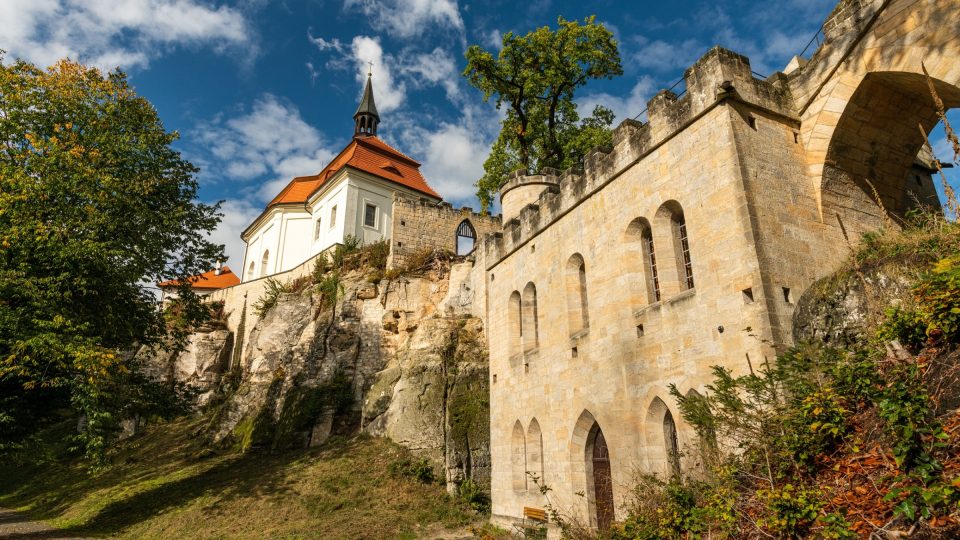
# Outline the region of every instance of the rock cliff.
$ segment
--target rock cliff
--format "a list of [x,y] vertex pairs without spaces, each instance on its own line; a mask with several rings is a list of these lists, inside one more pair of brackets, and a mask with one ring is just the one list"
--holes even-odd
[[[199,331],[191,336],[187,349],[178,355],[157,355],[156,363],[174,380],[194,382],[212,415],[209,432],[213,443],[242,450],[253,448],[281,449],[321,444],[332,435],[366,431],[372,435],[387,437],[421,454],[443,470],[451,490],[467,478],[488,488],[490,471],[488,362],[482,321],[472,315],[473,294],[468,283],[472,263],[436,266],[420,275],[369,283],[360,269],[344,274],[336,302],[330,303],[308,279],[292,284],[260,318],[250,309],[243,318],[252,329],[245,345],[240,338],[234,349],[233,335],[225,330]],[[234,350],[246,351],[231,362]]]

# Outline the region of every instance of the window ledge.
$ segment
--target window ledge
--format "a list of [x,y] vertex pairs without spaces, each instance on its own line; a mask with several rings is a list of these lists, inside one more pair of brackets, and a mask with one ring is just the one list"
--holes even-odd
[[570,334],[569,338],[571,343],[571,344],[575,344],[580,341],[589,335],[589,328],[585,328]]
[[679,293],[671,297],[664,302],[671,304],[677,303],[692,297],[696,294],[696,288],[690,288]]

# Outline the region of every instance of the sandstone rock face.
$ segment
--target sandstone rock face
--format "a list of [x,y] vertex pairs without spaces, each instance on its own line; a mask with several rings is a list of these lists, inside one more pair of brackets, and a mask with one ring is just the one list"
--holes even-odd
[[348,434],[362,429],[375,436],[385,436],[421,454],[443,470],[452,489],[468,477],[483,486],[489,486],[489,398],[487,360],[482,321],[470,315],[473,296],[463,284],[471,266],[453,272],[433,272],[423,277],[402,277],[376,286],[365,282],[361,271],[343,276],[343,291],[333,310],[310,286],[300,292],[280,294],[275,305],[260,318],[248,311],[246,322],[253,325],[243,357],[223,379],[210,431],[213,441],[243,449],[254,447],[285,448],[322,444],[331,434]]
[[203,327],[190,335],[182,351],[177,352],[172,342],[165,343],[154,349],[144,349],[139,353],[146,363],[148,372],[158,379],[184,383],[197,393],[197,406],[204,406],[210,401],[220,382],[223,373],[227,370],[233,345],[233,334],[229,330],[211,327]]
[[796,342],[817,340],[826,344],[838,346],[852,346],[863,341],[876,322],[870,317],[883,313],[887,307],[898,305],[910,300],[909,279],[893,269],[880,268],[860,274],[853,272],[839,280],[833,276],[824,279],[811,286],[799,300],[793,317],[794,338]]

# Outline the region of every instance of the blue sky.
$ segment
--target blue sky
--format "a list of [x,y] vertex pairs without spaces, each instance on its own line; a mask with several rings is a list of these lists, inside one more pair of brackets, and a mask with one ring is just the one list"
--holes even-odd
[[[64,55],[106,68],[119,66],[129,74],[132,84],[155,105],[167,128],[182,133],[178,148],[200,168],[201,198],[206,201],[224,200],[224,221],[213,237],[227,245],[232,264],[243,258],[239,234],[292,176],[315,173],[350,141],[353,125],[352,118],[368,65],[372,61],[381,137],[422,162],[429,183],[451,203],[477,206],[473,194],[488,148],[497,132],[499,116],[459,75],[465,64],[463,53],[470,43],[493,49],[505,31],[524,33],[536,27],[555,24],[558,15],[572,20],[594,15],[617,35],[625,74],[615,80],[590,82],[577,99],[585,108],[599,102],[615,110],[619,120],[640,114],[651,95],[681,78],[683,70],[716,43],[750,57],[754,71],[766,75],[780,69],[809,42],[836,0],[782,0],[778,2],[675,0],[671,2],[648,2],[549,0],[475,2],[452,0],[226,0],[0,0],[0,46],[9,58],[20,57],[45,66]],[[933,135],[935,147],[946,149],[941,130]]]

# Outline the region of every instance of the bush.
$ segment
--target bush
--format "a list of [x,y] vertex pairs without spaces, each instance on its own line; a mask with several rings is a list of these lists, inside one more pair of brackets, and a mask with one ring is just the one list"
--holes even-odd
[[482,513],[489,512],[491,500],[488,494],[475,482],[471,478],[467,478],[458,485],[458,499],[475,511]]
[[434,483],[436,479],[434,470],[428,459],[424,458],[417,460],[407,458],[392,462],[389,466],[390,473],[395,476],[415,479],[424,484],[430,484]]
[[275,306],[280,294],[291,292],[289,286],[273,278],[267,278],[265,282],[266,289],[263,295],[252,305],[257,316],[261,318],[265,316],[267,312]]

